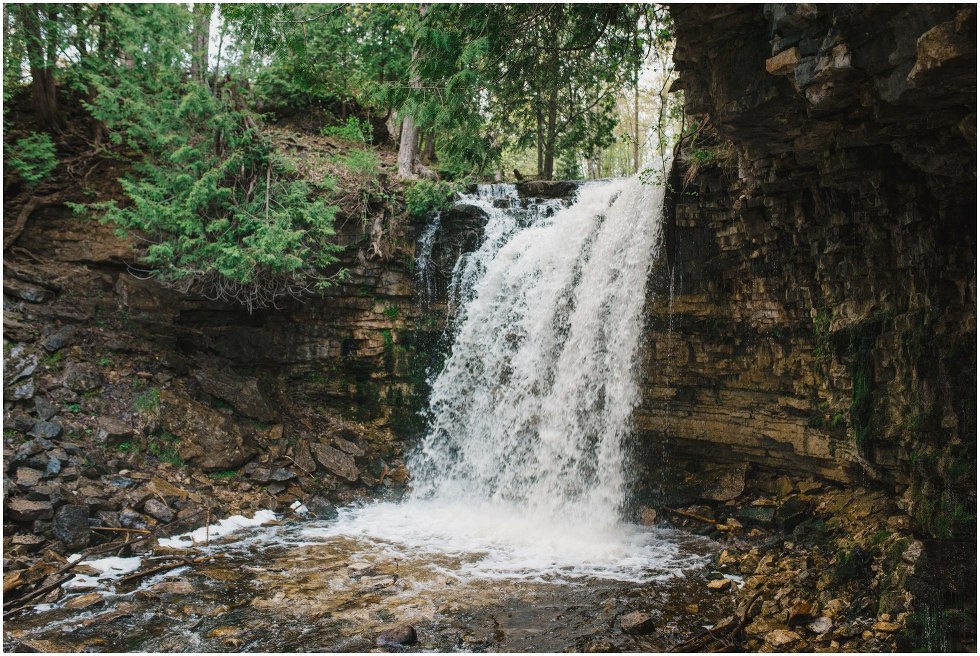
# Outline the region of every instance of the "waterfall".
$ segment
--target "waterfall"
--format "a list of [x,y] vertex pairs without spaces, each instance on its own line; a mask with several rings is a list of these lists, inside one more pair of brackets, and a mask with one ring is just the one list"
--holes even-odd
[[[631,179],[583,183],[574,201],[521,199],[513,185],[483,185],[460,201],[480,208],[487,217],[479,246],[458,258],[447,293],[450,313],[445,341],[452,346],[442,369],[430,380],[432,391],[427,412],[429,431],[408,460],[412,489],[404,500],[341,508],[337,521],[311,527],[303,534],[317,540],[353,540],[357,550],[350,557],[414,563],[460,581],[512,579],[555,582],[591,578],[638,582],[664,579],[705,562],[703,544],[668,529],[639,527],[624,520],[622,511],[629,487],[631,414],[639,401],[638,364],[648,275],[661,243],[662,188]],[[423,292],[430,281],[435,238],[450,238],[452,213],[446,211],[420,240],[418,269]]]
[[626,179],[583,184],[574,203],[562,210],[559,200],[523,206],[512,185],[485,185],[461,201],[481,207],[489,216],[480,249],[458,259],[450,289],[452,348],[443,370],[432,380],[428,435],[410,461],[415,498],[508,504],[551,521],[589,517],[592,523],[617,524],[627,490],[627,445],[632,411],[639,401],[636,365],[642,327],[647,276],[660,245],[662,188]]

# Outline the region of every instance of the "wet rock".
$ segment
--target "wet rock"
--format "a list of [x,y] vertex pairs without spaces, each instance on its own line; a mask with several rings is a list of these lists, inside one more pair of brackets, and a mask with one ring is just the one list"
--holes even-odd
[[415,628],[411,625],[405,624],[383,632],[376,637],[375,644],[379,646],[399,646],[413,644],[418,640]]
[[574,181],[555,181],[535,180],[533,181],[520,182],[516,186],[518,194],[522,197],[527,197],[545,199],[571,198],[575,193],[579,187],[579,183]]
[[775,508],[770,507],[752,506],[740,508],[736,514],[737,518],[744,524],[765,527],[772,527],[774,522]]
[[102,374],[94,365],[87,363],[71,362],[65,368],[62,379],[64,387],[78,393],[83,393],[95,390],[102,386],[103,382]]
[[314,496],[304,504],[311,513],[318,519],[334,519],[339,515],[336,507],[326,499],[320,496]]
[[160,583],[156,584],[149,588],[149,592],[156,595],[171,594],[180,594],[182,595],[194,593],[194,587],[189,581],[165,581]]
[[51,502],[39,501],[34,501],[26,499],[14,499],[7,502],[7,511],[10,517],[16,521],[27,522],[42,519],[52,519],[54,512]]
[[643,526],[652,526],[656,524],[658,515],[656,509],[644,506],[639,510],[639,524]]
[[97,592],[85,594],[72,598],[65,602],[64,607],[75,610],[79,610],[93,607],[104,604],[105,600],[103,596]]
[[683,487],[698,498],[716,501],[728,501],[736,498],[741,495],[745,488],[745,479],[748,468],[747,462],[731,465],[719,465],[711,466],[700,472],[689,475],[684,482]]
[[597,639],[595,640],[590,640],[583,648],[583,653],[618,653],[620,650],[615,644],[608,640],[602,639]]
[[199,383],[204,391],[229,403],[242,415],[264,422],[274,422],[278,420],[279,416],[272,404],[266,399],[259,389],[257,378],[242,377],[228,369],[199,369],[191,373]]
[[205,471],[218,471],[238,468],[258,453],[259,449],[252,436],[242,425],[222,413],[183,396],[165,390],[160,393],[160,423],[163,428],[181,439],[178,448],[179,456],[186,462],[194,465]]
[[41,345],[48,353],[53,353],[74,342],[76,335],[76,329],[72,326],[64,326],[41,340]]
[[163,523],[169,523],[173,520],[175,513],[171,508],[158,499],[152,498],[144,502],[143,511],[147,514]]
[[58,413],[59,409],[43,397],[38,396],[34,398],[35,406],[35,410],[39,419],[46,422]]
[[736,589],[737,586],[734,580],[726,578],[720,578],[708,582],[707,587],[708,589],[719,592],[727,592]]
[[43,473],[35,469],[27,467],[19,467],[16,471],[15,478],[17,485],[23,488],[30,488],[36,486],[41,480]]
[[313,453],[317,461],[328,471],[341,478],[343,478],[351,482],[356,482],[360,473],[354,462],[353,457],[339,450],[322,443],[318,443],[311,446]]
[[39,421],[32,428],[27,435],[38,438],[51,439],[57,438],[62,433],[62,428],[61,424],[57,422]]
[[373,575],[375,572],[375,565],[367,562],[357,562],[349,564],[347,568],[349,577],[356,578]]
[[113,448],[132,439],[134,435],[134,429],[126,423],[120,420],[110,417],[99,417],[99,427],[96,435],[98,443],[99,442],[107,447]]
[[637,635],[650,633],[654,629],[653,617],[646,613],[635,611],[625,615],[620,618],[620,628],[624,633]]
[[88,546],[91,536],[91,529],[88,521],[89,511],[87,506],[70,504],[62,506],[54,515],[53,530],[55,537],[60,540],[71,550],[79,550]]

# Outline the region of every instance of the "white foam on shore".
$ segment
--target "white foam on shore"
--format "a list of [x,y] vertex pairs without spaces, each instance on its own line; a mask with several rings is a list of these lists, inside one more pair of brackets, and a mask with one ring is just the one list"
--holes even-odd
[[159,546],[179,549],[190,548],[201,545],[206,542],[224,537],[241,529],[259,526],[266,524],[277,519],[276,514],[270,510],[260,510],[251,519],[241,515],[232,516],[205,527],[200,527],[196,530],[169,538],[162,539],[158,541]]
[[[99,571],[99,575],[76,574],[75,578],[64,584],[65,589],[96,587],[100,581],[117,579],[138,569],[142,563],[142,558],[138,557],[107,557],[101,559],[85,561],[81,564]],[[74,554],[68,557],[68,562],[75,562],[82,558],[82,554]]]

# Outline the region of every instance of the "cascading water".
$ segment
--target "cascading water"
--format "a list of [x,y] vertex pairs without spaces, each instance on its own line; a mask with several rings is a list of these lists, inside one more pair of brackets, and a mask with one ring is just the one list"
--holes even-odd
[[[570,578],[587,576],[628,580],[652,580],[700,559],[684,554],[660,533],[624,522],[621,516],[629,483],[628,458],[631,415],[639,399],[636,364],[642,330],[647,277],[660,244],[663,189],[634,179],[584,183],[571,206],[560,200],[532,202],[520,199],[513,185],[485,185],[460,201],[481,208],[488,217],[479,248],[458,258],[448,292],[450,353],[442,370],[432,381],[428,433],[409,461],[413,489],[403,502],[343,510],[340,522],[318,532],[320,536],[360,535],[418,553],[468,554],[454,567],[453,576]],[[430,267],[433,234],[442,226],[423,233],[418,269],[423,277]]]

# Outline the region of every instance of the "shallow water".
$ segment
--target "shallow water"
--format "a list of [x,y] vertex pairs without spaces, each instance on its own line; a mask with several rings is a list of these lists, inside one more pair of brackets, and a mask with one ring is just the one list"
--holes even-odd
[[[7,635],[50,650],[133,651],[363,651],[373,649],[376,634],[401,623],[414,624],[420,638],[412,651],[560,651],[585,649],[590,642],[605,639],[620,649],[643,651],[665,649],[720,615],[719,598],[705,597],[703,580],[697,574],[714,545],[711,541],[672,530],[622,525],[623,535],[609,537],[571,529],[556,533],[553,527],[533,527],[503,508],[465,508],[412,502],[345,509],[336,521],[297,520],[243,529],[196,551],[216,556],[206,564],[163,573],[128,584],[99,583],[104,603],[81,611],[65,607],[88,590],[73,591],[56,604],[5,622]],[[630,636],[620,633],[616,617],[637,610],[653,613],[658,630],[649,636]],[[193,591],[156,594],[150,588],[163,581],[184,581]],[[548,545],[540,540],[540,530],[554,538]],[[694,602],[701,606],[695,615],[684,608]]]

